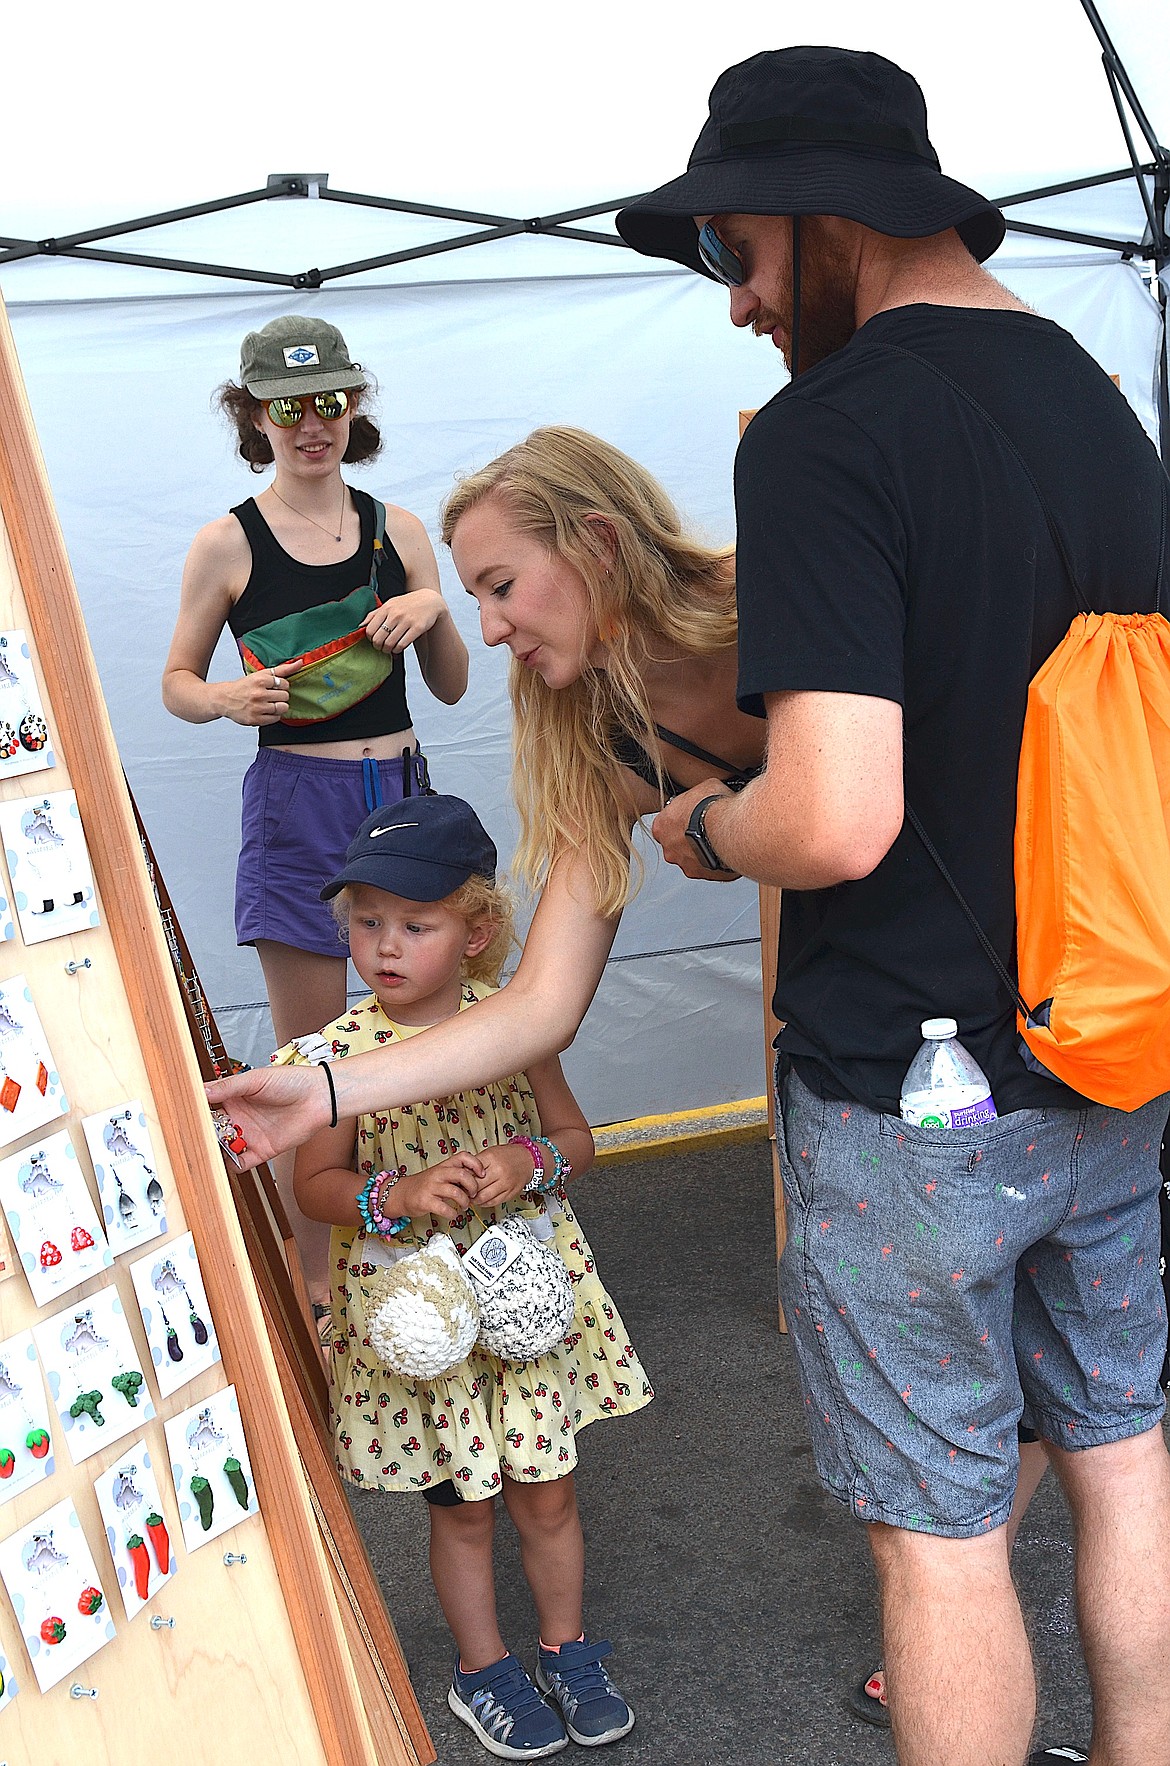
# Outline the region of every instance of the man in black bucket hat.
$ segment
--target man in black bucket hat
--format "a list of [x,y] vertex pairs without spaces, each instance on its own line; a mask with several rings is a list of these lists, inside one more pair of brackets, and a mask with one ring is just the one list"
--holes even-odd
[[[729,287],[732,321],[774,341],[795,377],[749,424],[735,464],[741,708],[768,719],[768,767],[737,796],[714,779],[673,799],[653,824],[666,855],[693,876],[735,871],[785,888],[778,965],[778,1145],[790,1214],[781,1280],[821,1481],[868,1526],[881,1589],[895,1746],[902,1766],[1023,1766],[1036,1710],[1032,1666],[1006,1554],[1020,1418],[1043,1437],[1075,1514],[1080,1627],[1094,1695],[1094,1766],[1170,1761],[1170,1464],[1160,1431],[1165,1314],[1158,1275],[1158,1155],[1168,1100],[1129,1115],[1099,1107],[1025,1065],[1017,1049],[1013,1006],[950,885],[956,883],[1005,967],[1014,964],[1013,830],[1020,739],[1029,680],[1063,636],[1076,607],[1064,556],[1096,609],[1151,609],[1167,553],[1166,484],[1155,452],[1120,393],[1065,332],[1029,311],[982,267],[1005,233],[994,205],[941,173],[916,82],[880,55],[805,46],[760,54],[721,75],[686,174],[624,208],[617,227],[636,250],[673,259]],[[955,1126],[924,1128],[900,1117],[901,1086],[928,1019],[948,1016],[986,1083]]]

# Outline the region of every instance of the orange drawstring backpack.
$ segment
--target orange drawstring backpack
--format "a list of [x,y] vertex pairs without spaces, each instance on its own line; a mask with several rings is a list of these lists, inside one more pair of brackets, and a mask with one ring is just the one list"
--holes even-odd
[[[1028,466],[1000,425],[956,382],[913,352],[898,350],[934,371],[983,416],[1027,472],[1082,611],[1030,684],[1020,753],[1015,840],[1017,979],[1010,976],[909,805],[905,812],[963,909],[1016,1004],[1024,1060],[1098,1103],[1130,1111],[1170,1090],[1170,624],[1160,611],[1122,614],[1089,612],[1062,539]],[[1164,557],[1167,519],[1164,495],[1160,559]],[[1154,600],[1160,608],[1163,588],[1160,571]]]

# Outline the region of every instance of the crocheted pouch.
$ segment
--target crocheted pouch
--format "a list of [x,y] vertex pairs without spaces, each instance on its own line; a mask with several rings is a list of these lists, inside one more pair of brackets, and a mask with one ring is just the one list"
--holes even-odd
[[462,1258],[463,1270],[475,1293],[480,1313],[479,1343],[492,1354],[506,1361],[524,1363],[550,1351],[564,1337],[576,1307],[568,1268],[550,1240],[555,1229],[549,1215],[541,1215],[534,1223],[519,1217],[506,1217],[488,1228]]
[[370,1345],[390,1370],[411,1378],[437,1378],[463,1361],[477,1340],[480,1324],[479,1308],[455,1244],[448,1235],[437,1233],[422,1247],[401,1257],[392,1267],[379,1269],[367,1284],[367,1320]]

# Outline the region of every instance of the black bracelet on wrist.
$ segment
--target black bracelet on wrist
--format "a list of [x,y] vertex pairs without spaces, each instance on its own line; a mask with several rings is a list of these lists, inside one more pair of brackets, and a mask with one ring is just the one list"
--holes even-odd
[[329,1090],[331,1102],[331,1118],[329,1126],[334,1129],[338,1124],[338,1105],[335,1084],[328,1062],[321,1061],[316,1064],[324,1071]]

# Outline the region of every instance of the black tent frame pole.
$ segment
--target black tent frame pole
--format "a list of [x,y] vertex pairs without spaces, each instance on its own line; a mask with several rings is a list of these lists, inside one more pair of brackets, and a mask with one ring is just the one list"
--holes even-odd
[[[1155,160],[1165,163],[1170,157],[1160,144],[1139,100],[1127,71],[1110,37],[1093,0],[1081,0],[1081,5],[1102,48],[1102,58],[1112,85],[1115,80],[1123,92],[1132,113]],[[1130,131],[1123,122],[1128,141]]]

